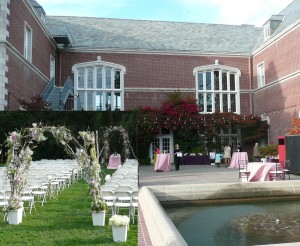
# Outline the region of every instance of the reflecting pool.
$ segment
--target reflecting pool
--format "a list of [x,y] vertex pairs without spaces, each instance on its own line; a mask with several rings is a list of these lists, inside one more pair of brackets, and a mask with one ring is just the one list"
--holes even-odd
[[226,203],[222,204],[188,205],[184,207],[177,207],[163,206],[166,212],[189,246],[236,246],[257,245],[294,242],[300,242],[300,201],[289,200],[284,202],[275,200],[264,202],[259,201],[251,202],[244,202],[237,204],[230,204]]

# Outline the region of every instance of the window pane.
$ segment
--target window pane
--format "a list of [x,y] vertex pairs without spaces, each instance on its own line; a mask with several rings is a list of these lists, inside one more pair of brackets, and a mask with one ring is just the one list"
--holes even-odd
[[110,68],[106,68],[106,82],[105,86],[106,84],[106,89],[111,89],[111,69]]
[[219,90],[220,89],[219,86],[219,71],[214,71],[214,90]]
[[88,89],[92,89],[93,87],[93,68],[87,68],[87,87]]
[[118,89],[120,89],[120,71],[115,71],[115,79],[114,83],[115,81],[114,85],[115,87],[113,88]]
[[94,101],[93,98],[94,92],[92,91],[87,91],[87,105],[86,109],[91,111],[92,110],[93,110]]
[[108,93],[104,93],[106,94],[105,101],[105,110],[107,111],[111,111],[111,94],[109,91]]
[[212,112],[212,93],[208,93],[207,96],[207,112]]
[[206,90],[211,90],[212,88],[211,73],[209,70],[207,73],[206,71]]
[[228,112],[228,95],[227,94],[223,94],[223,112]]
[[215,112],[218,111],[220,111],[220,94],[215,94]]
[[198,90],[203,90],[203,73],[198,73]]
[[227,73],[223,72],[222,75],[222,90],[227,90]]
[[84,69],[78,69],[78,88],[83,89],[84,87]]
[[230,74],[230,89],[231,91],[235,91],[235,74]]
[[204,112],[204,94],[203,93],[199,93],[198,96],[198,100],[199,108],[200,112]]
[[103,88],[102,73],[102,67],[97,67],[96,72],[97,76],[96,74],[97,77],[96,82],[97,80],[96,85],[98,89],[102,89]]
[[80,109],[85,109],[85,93],[82,91],[78,91],[78,104],[80,105]]
[[102,108],[102,101],[103,99],[102,92],[97,92],[96,94],[96,98],[95,102],[96,106],[96,111],[100,111],[104,110]]
[[236,95],[235,94],[231,94],[230,96],[231,108],[231,112],[236,112]]
[[120,93],[115,93],[114,96],[114,110],[116,111],[120,111],[121,109],[121,97]]

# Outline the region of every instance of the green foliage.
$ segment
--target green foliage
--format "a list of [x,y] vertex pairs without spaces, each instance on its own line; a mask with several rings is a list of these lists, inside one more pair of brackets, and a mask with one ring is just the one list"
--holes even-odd
[[262,157],[271,156],[277,156],[278,154],[278,145],[276,144],[271,144],[266,146],[260,147],[259,148],[261,152]]
[[202,153],[202,154],[206,152],[205,147],[206,146],[200,145],[194,147],[189,151],[192,153]]
[[[101,148],[101,129],[106,127],[115,126],[122,126],[128,133],[131,144],[136,155],[143,157],[144,153],[138,153],[136,135],[137,137],[137,119],[136,112],[98,112],[92,111],[70,112],[72,111],[64,112],[59,111],[37,112],[18,112],[12,111],[8,112],[0,112],[0,144],[3,144],[6,139],[8,133],[16,130],[17,129],[31,127],[33,123],[41,123],[44,125],[66,126],[75,136],[78,131],[87,131],[85,130],[93,131],[98,130],[99,132],[100,150]],[[34,150],[33,160],[46,159],[70,158],[57,144],[54,138],[49,133],[49,140],[42,143]],[[0,161],[7,161],[3,158],[0,158]],[[5,147],[3,147],[3,152],[5,155]],[[113,141],[118,141],[117,139]]]

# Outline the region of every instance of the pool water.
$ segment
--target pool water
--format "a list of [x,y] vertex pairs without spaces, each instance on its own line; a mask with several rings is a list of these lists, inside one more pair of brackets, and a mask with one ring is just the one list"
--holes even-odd
[[284,202],[279,201],[257,202],[251,202],[239,204],[232,204],[194,205],[178,208],[165,207],[164,209],[189,246],[238,246],[257,245],[296,242],[300,242],[300,201],[289,200]]

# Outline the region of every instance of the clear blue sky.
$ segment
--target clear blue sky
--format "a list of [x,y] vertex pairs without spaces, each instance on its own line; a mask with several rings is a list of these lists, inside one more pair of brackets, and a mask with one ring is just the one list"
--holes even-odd
[[277,14],[294,0],[37,0],[43,7],[47,15],[80,16],[107,18],[136,19],[169,21],[190,22],[221,24],[231,24],[235,25],[246,24],[252,24],[258,26],[262,26],[272,14]]

